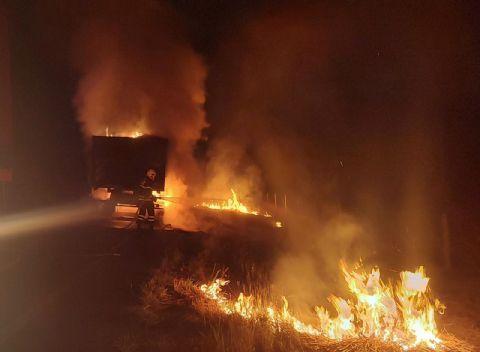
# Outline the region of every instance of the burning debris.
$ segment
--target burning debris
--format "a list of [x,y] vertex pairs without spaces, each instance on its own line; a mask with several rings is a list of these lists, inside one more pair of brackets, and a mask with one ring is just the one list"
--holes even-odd
[[341,269],[350,291],[353,295],[353,301],[332,295],[328,298],[336,309],[336,316],[331,316],[325,307],[315,307],[316,321],[304,320],[293,313],[286,298],[282,297],[280,306],[258,297],[241,292],[236,299],[232,299],[223,290],[230,282],[221,276],[206,284],[196,284],[189,280],[174,280],[174,291],[189,300],[194,308],[202,314],[238,318],[247,323],[267,324],[273,333],[298,334],[310,348],[322,350],[362,351],[375,350],[390,350],[394,351],[409,350],[421,351],[426,350],[473,351],[469,346],[465,345],[450,335],[439,333],[435,319],[435,313],[443,314],[445,307],[437,300],[432,298],[428,287],[429,279],[425,274],[424,268],[420,267],[414,272],[405,271],[400,273],[400,279],[395,286],[381,281],[379,268],[375,268],[369,273],[359,269],[349,270],[342,262]]

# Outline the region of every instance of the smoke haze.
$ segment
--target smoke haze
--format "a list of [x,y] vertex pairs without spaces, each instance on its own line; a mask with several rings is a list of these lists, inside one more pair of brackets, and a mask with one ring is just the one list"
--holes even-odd
[[[287,223],[291,250],[278,262],[274,280],[286,293],[310,302],[307,292],[318,295],[325,280],[336,280],[330,276],[338,271],[338,259],[356,260],[363,256],[372,261],[387,260],[390,254],[410,267],[432,260],[441,213],[444,209],[443,147],[444,122],[456,100],[451,90],[459,84],[460,75],[456,75],[456,56],[465,54],[456,25],[462,21],[462,13],[448,4],[430,3],[424,6],[383,4],[337,3],[329,5],[301,5],[271,6],[248,17],[231,37],[223,39],[213,60],[215,68],[209,76],[207,109],[213,135],[231,142],[235,155],[248,160],[242,163],[244,169],[255,169],[255,176],[261,175],[262,183],[243,181],[288,199]],[[210,154],[214,161],[228,154],[228,146],[213,144]]]

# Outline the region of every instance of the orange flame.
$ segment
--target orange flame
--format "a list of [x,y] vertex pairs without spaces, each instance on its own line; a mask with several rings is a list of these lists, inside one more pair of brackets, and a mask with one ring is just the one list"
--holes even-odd
[[108,125],[105,129],[105,136],[109,137],[113,137],[117,136],[118,137],[127,137],[136,138],[140,137],[144,135],[144,133],[137,130],[131,131],[123,131],[119,133],[114,133],[110,131]]
[[414,272],[403,271],[400,275],[400,280],[395,289],[389,284],[384,284],[380,278],[380,273],[379,269],[373,269],[370,273],[353,271],[348,271],[346,267],[342,262],[341,267],[348,286],[354,298],[354,302],[332,295],[329,300],[334,307],[337,313],[335,317],[331,317],[327,309],[323,307],[315,307],[316,314],[318,319],[315,325],[307,324],[296,317],[290,312],[287,299],[282,297],[283,305],[280,309],[272,305],[265,305],[258,301],[252,296],[241,293],[236,300],[230,300],[222,290],[230,281],[223,279],[217,279],[210,283],[201,285],[200,290],[206,299],[213,301],[221,312],[228,315],[236,314],[247,320],[267,319],[274,330],[286,325],[300,333],[315,336],[322,336],[334,340],[363,337],[375,337],[387,342],[395,343],[405,350],[420,346],[436,349],[441,347],[442,342],[438,335],[435,319],[435,312],[439,307],[444,308],[437,299],[433,305],[428,290],[429,278],[425,276],[424,267],[420,267]]
[[[260,215],[260,211],[251,209],[244,204],[239,201],[237,195],[233,189],[231,189],[232,196],[225,201],[219,202],[203,202],[200,206],[215,210],[226,211],[233,211],[253,215]],[[271,217],[271,215],[265,212],[263,216],[267,217]]]

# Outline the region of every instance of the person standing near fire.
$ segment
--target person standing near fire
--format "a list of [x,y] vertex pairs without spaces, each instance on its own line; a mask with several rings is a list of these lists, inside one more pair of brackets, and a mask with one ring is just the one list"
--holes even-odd
[[154,191],[156,175],[157,175],[155,169],[149,168],[146,172],[145,176],[140,183],[137,191],[138,195],[138,216],[137,221],[140,223],[148,223],[153,224],[155,220],[154,205],[154,201],[155,197],[152,195],[152,191]]

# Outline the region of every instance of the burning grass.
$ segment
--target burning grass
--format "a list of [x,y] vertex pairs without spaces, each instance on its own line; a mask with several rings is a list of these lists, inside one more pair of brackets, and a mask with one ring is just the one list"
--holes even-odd
[[232,188],[231,190],[232,196],[226,200],[222,201],[203,202],[200,206],[206,208],[219,211],[228,211],[237,212],[245,214],[256,215],[262,215],[265,217],[272,217],[268,212],[261,213],[259,210],[255,210],[240,202],[236,193]]
[[442,308],[438,301],[431,301],[428,291],[428,280],[421,267],[415,272],[402,272],[400,281],[394,290],[390,284],[383,284],[380,280],[379,271],[375,269],[369,274],[350,271],[343,267],[344,274],[351,292],[357,297],[355,303],[332,295],[330,299],[337,311],[337,316],[331,318],[327,310],[321,307],[315,307],[318,319],[316,323],[298,318],[289,308],[287,299],[283,298],[274,304],[267,293],[258,291],[254,296],[241,293],[233,300],[224,290],[229,282],[221,274],[206,284],[201,284],[185,278],[175,279],[168,285],[159,285],[152,280],[146,287],[149,300],[157,303],[144,306],[146,311],[158,311],[174,305],[191,308],[194,313],[202,317],[205,329],[199,344],[208,350],[257,351],[290,351],[294,350],[313,351],[430,351],[434,350],[451,351],[473,351],[472,347],[451,335],[437,333],[433,312]]
[[[182,248],[176,240],[172,247],[165,250],[164,264],[143,288],[142,295],[141,315],[147,323],[135,341],[141,341],[140,351],[255,351],[276,352],[307,351],[404,351],[402,345],[391,339],[383,339],[388,327],[396,331],[396,335],[406,334],[408,342],[415,343],[415,335],[406,328],[404,314],[427,321],[425,331],[433,331],[433,337],[442,341],[435,346],[435,351],[475,351],[473,347],[442,330],[450,319],[444,315],[439,317],[437,312],[443,308],[433,299],[429,290],[430,282],[423,269],[396,275],[398,284],[381,281],[379,269],[366,272],[358,268],[349,269],[345,266],[341,269],[350,294],[342,294],[346,299],[329,297],[333,307],[324,301],[326,309],[311,307],[310,314],[300,309],[303,301],[298,301],[294,293],[287,292],[290,302],[282,299],[280,295],[284,292],[275,285],[271,269],[283,247],[266,236],[261,242],[260,237],[224,236],[216,235],[200,241],[198,236],[192,237],[200,243],[194,255],[190,249]],[[332,338],[329,334],[331,326],[336,326],[345,335],[340,338]],[[427,344],[419,343],[409,351],[433,351]],[[385,309],[393,300],[397,317],[392,319],[390,311]],[[230,270],[218,270],[218,263],[229,266]],[[332,281],[327,281],[337,290],[343,291]],[[336,324],[346,317],[347,324]],[[460,296],[447,300],[449,305]],[[470,341],[472,336],[458,335]],[[432,310],[435,314],[432,321],[429,314]],[[361,316],[366,314],[370,314],[371,320]],[[435,325],[440,319],[441,329]],[[381,328],[374,328],[377,321]],[[146,345],[155,347],[145,349]],[[412,330],[418,332],[412,324]]]

